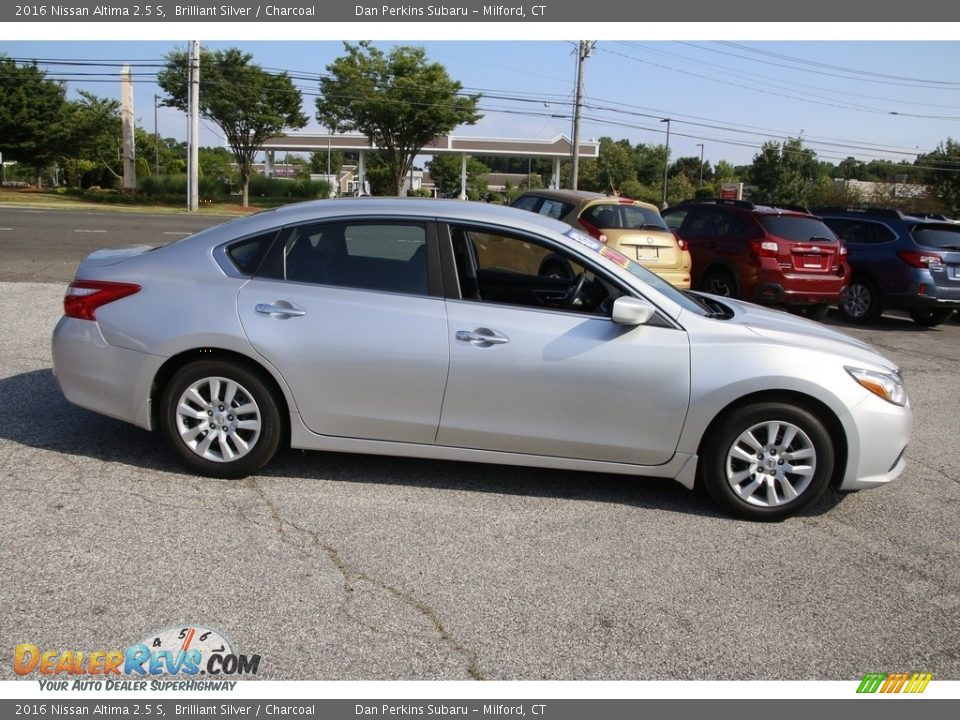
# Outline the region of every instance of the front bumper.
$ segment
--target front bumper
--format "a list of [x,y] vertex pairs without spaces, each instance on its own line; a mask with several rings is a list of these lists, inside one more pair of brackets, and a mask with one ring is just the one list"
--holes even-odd
[[860,490],[885,484],[898,478],[905,468],[905,452],[912,427],[912,412],[908,403],[906,407],[897,406],[870,394],[864,400],[852,408],[844,420],[848,428],[848,459],[846,471],[838,489],[842,491]]

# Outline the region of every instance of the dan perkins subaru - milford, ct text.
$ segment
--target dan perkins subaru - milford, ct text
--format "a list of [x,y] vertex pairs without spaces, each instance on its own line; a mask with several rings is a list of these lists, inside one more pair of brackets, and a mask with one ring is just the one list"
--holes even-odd
[[[475,9],[464,6],[431,5],[424,7],[405,5],[373,5],[369,6],[357,4],[355,8],[355,17],[395,17],[399,18],[408,17],[473,17],[477,16],[498,17],[514,17],[523,18],[527,17],[527,10],[526,6],[482,5],[480,9]],[[532,5],[530,9],[530,14],[535,17],[544,17],[546,13],[546,5]]]

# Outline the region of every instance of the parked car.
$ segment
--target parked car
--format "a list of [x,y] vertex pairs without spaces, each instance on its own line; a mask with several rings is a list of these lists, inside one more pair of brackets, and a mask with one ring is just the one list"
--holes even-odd
[[[673,478],[689,488],[700,482],[717,502],[736,515],[760,519],[782,518],[813,502],[830,486],[845,492],[884,484],[901,475],[912,415],[898,368],[863,343],[816,323],[734,300],[681,292],[618,251],[558,221],[504,207],[452,201],[381,199],[328,200],[292,205],[213,227],[167,246],[97,251],[83,260],[64,300],[64,314],[52,334],[54,373],[66,398],[75,404],[162,434],[183,463],[197,473],[223,478],[241,478],[260,470],[281,447],[495,463]],[[532,246],[582,269],[572,279],[546,276],[526,269]]]
[[692,286],[716,295],[738,298],[762,304],[779,305],[812,319],[821,319],[840,298],[850,276],[845,247],[820,219],[803,210],[762,206],[745,201],[711,200],[688,200],[662,211],[664,221],[688,244],[693,260]]
[[839,308],[843,317],[853,323],[867,323],[876,321],[885,309],[907,310],[914,322],[927,327],[936,326],[946,321],[955,309],[960,309],[960,225],[945,219],[924,218],[907,215],[895,209],[866,209],[824,208],[816,211],[846,245],[853,275]]
[[[654,272],[679,289],[690,289],[691,257],[684,243],[668,228],[654,205],[631,199],[583,191],[542,189],[525,192],[514,201],[511,206],[563,221],[610,246]],[[560,263],[551,262],[544,271],[559,277],[573,277],[574,272]]]

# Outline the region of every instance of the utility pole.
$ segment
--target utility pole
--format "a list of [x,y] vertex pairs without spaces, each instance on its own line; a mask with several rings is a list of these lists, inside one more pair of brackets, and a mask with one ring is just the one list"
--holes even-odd
[[160,143],[160,137],[158,125],[158,107],[159,95],[154,94],[155,128],[155,174],[159,177],[159,165]]
[[188,169],[188,210],[194,212],[198,210],[199,202],[198,184],[199,168],[199,84],[200,62],[200,41],[191,41],[190,51],[189,94],[189,146]]
[[670,127],[671,118],[665,118],[660,120],[661,123],[667,123],[665,154],[665,162],[663,186],[662,209],[667,208],[667,190],[668,180],[669,158],[669,149]]
[[133,100],[133,81],[129,65],[124,65],[121,71],[121,108],[122,130],[123,160],[123,193],[133,193],[136,189],[136,174],[135,151],[134,128],[135,124]]
[[703,173],[704,146],[704,143],[700,143],[696,145],[701,148],[701,152],[699,170],[699,174],[698,185],[697,190],[700,191],[702,187]]
[[570,181],[570,189],[578,189],[580,131],[580,124],[583,96],[583,78],[584,64],[596,45],[596,41],[588,41],[580,40],[578,46],[578,58],[576,80],[576,96],[574,112],[572,159]]

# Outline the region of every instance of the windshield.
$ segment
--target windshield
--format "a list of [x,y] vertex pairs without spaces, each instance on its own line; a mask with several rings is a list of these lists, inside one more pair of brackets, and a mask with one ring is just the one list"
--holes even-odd
[[631,230],[654,229],[670,231],[657,210],[637,205],[606,202],[602,202],[588,207],[582,214],[580,219],[585,221],[597,228],[603,230]]
[[806,242],[813,240],[828,242],[837,242],[836,235],[819,219],[807,216],[793,215],[769,215],[759,217],[760,222],[769,233],[789,241]]
[[924,247],[953,250],[960,250],[960,225],[954,226],[945,225],[927,226],[920,225],[913,229],[912,235],[917,244]]
[[571,228],[566,234],[572,240],[606,258],[656,290],[685,309],[698,315],[705,316],[712,314],[712,310],[696,299],[678,290],[660,277],[638,263],[632,260],[613,248],[606,245]]

